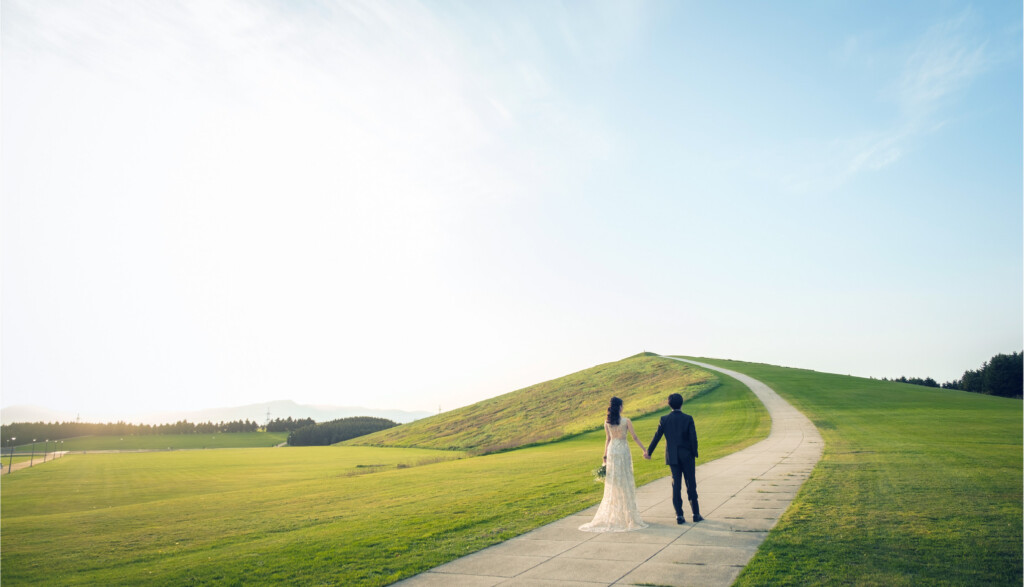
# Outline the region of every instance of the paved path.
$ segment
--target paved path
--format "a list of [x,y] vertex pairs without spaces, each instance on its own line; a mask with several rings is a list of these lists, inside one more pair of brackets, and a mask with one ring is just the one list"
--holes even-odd
[[578,526],[591,520],[597,506],[397,583],[405,587],[565,586],[592,587],[604,585],[730,586],[787,507],[821,456],[823,442],[813,423],[764,384],[737,372],[693,361],[684,361],[712,370],[723,372],[743,382],[763,401],[773,421],[769,438],[731,455],[696,467],[701,511],[706,520],[694,525],[688,504],[684,506],[689,523],[677,526],[670,496],[671,478],[663,478],[636,489],[638,504],[649,527],[635,532],[598,534],[579,531]]
[[[34,466],[38,466],[64,456],[68,451],[49,452],[45,456],[45,462],[42,454],[38,455],[37,458],[22,462],[15,463],[10,467],[7,460],[0,459],[3,464],[1,474],[5,475],[9,473]],[[25,456],[20,453],[16,453],[16,456]]]

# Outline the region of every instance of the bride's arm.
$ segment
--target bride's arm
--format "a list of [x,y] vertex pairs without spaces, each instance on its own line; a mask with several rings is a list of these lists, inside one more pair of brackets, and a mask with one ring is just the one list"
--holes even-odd
[[604,453],[603,460],[606,461],[607,459],[608,446],[610,442],[611,436],[610,438],[610,433],[607,421],[604,425],[606,436],[606,441],[604,449]]
[[632,421],[627,419],[627,426],[630,433],[635,441],[641,449],[646,457],[647,453],[646,447],[642,443],[638,437],[632,424]]

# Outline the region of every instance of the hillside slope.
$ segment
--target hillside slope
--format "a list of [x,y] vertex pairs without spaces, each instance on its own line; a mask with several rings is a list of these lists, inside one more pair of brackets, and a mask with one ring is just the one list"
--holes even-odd
[[676,391],[688,399],[719,385],[716,375],[698,368],[645,353],[612,363],[608,363],[502,395],[465,407],[348,441],[342,444],[357,445],[411,447],[459,450],[486,453],[554,440],[601,427],[609,398],[616,395],[624,400],[625,416],[636,417],[665,407],[667,395]]

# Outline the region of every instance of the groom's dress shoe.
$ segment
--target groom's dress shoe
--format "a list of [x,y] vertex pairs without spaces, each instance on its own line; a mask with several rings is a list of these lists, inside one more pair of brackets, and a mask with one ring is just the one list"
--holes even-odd
[[685,519],[683,515],[678,515],[677,514],[676,519],[677,524],[685,524]]
[[695,523],[698,522],[702,521],[704,518],[698,514],[694,514],[693,520]]
[[703,520],[704,518],[700,515],[699,508],[699,504],[697,500],[691,500],[690,503],[693,513],[693,519],[695,523]]

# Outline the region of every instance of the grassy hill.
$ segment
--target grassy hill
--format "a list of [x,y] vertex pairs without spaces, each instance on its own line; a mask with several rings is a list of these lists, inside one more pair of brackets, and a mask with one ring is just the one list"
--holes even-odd
[[689,400],[719,384],[715,375],[688,365],[644,353],[620,361],[603,364],[553,380],[531,386],[441,414],[348,441],[348,445],[411,447],[470,451],[486,453],[556,440],[602,427],[609,399],[618,395],[624,402],[624,413],[631,418],[663,409],[669,394],[677,391]]
[[[233,585],[238,584],[385,585],[527,531],[599,502],[604,486],[593,481],[591,470],[600,464],[605,435],[600,429],[557,442],[475,457],[452,451],[342,446],[74,455],[3,478],[1,569],[3,585]],[[701,430],[701,461],[716,459],[765,438],[770,424],[763,406],[742,384],[723,376],[719,387],[686,404]],[[632,450],[638,484],[664,477],[667,469],[659,459],[644,461],[635,445]],[[634,419],[639,436],[649,442],[664,410]],[[599,424],[603,408],[591,416]]]
[[1022,573],[1022,418],[1024,411],[1020,400],[758,364],[700,359],[750,376],[764,382],[808,416],[819,429],[826,443],[823,457],[793,503],[738,580],[737,585],[1020,585]]

